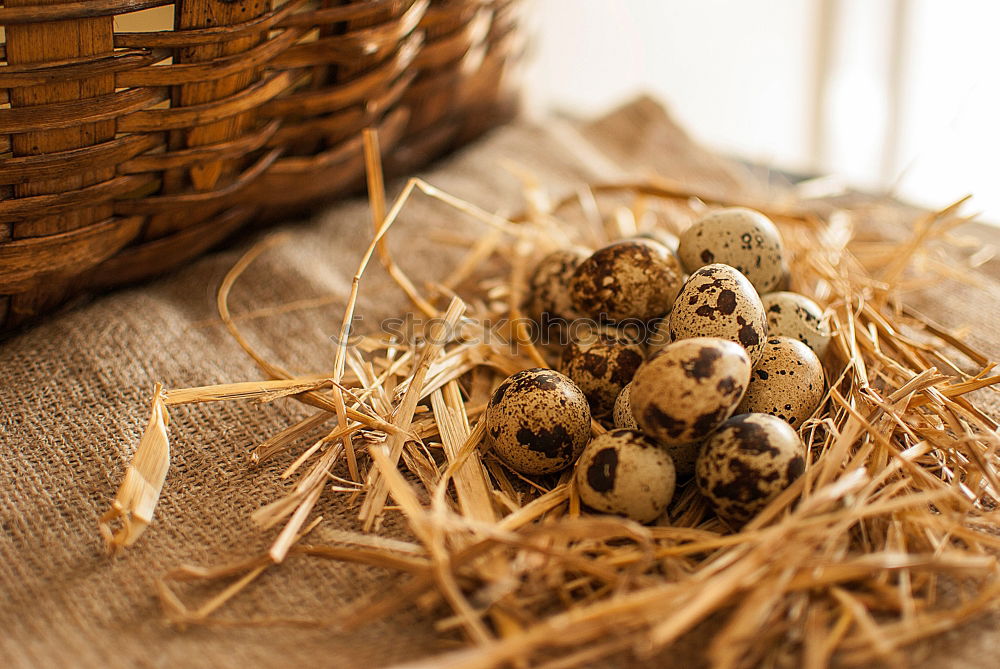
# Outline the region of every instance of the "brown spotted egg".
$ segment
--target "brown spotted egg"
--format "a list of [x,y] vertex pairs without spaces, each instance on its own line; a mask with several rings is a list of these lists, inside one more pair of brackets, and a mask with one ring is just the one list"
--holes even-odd
[[697,462],[696,480],[700,491],[720,517],[741,524],[749,520],[797,479],[804,471],[804,447],[795,430],[782,420],[770,415],[752,413],[738,415],[727,420],[705,444]]
[[660,229],[650,229],[634,235],[634,239],[643,240],[650,240],[659,243],[668,249],[672,253],[676,254],[679,244],[679,240],[677,236],[667,231]]
[[644,358],[644,349],[637,339],[620,330],[610,327],[587,329],[580,333],[564,348],[560,364],[560,371],[574,381],[587,397],[590,403],[592,416],[603,417],[611,414],[616,400],[621,391],[631,380]]
[[[781,278],[772,290],[777,291],[789,291],[791,284],[791,270],[787,262],[784,262],[782,268]],[[763,294],[762,299],[763,301]]]
[[645,322],[669,312],[683,280],[683,273],[678,260],[667,248],[656,242],[635,239],[617,242],[598,250],[580,264],[574,272],[570,286],[573,305],[584,315],[597,319],[603,316],[615,321],[634,319]]
[[494,392],[487,406],[485,414],[487,434],[495,454],[514,470],[524,474],[546,474],[563,470],[575,461],[586,444],[591,434],[591,415],[586,397],[571,379],[552,369],[535,368],[519,372],[505,379]]
[[750,209],[737,207],[718,210],[709,214],[693,224],[681,234],[678,251],[679,258],[687,272],[693,272],[700,267],[715,263],[722,263],[735,267],[746,276],[758,291],[763,293],[774,289],[781,279],[784,270],[782,241],[778,229],[765,215]]
[[769,334],[789,337],[800,341],[810,347],[821,359],[824,355],[832,337],[829,321],[825,319],[823,310],[814,301],[803,295],[787,291],[764,294],[761,297],[768,323]]
[[822,365],[814,352],[800,341],[786,337],[772,337],[767,340],[763,355],[754,367],[746,393],[737,409],[737,413],[763,413],[773,415],[798,428],[818,407],[823,398],[825,383]]
[[685,339],[669,344],[643,364],[636,373],[630,391],[632,413],[639,427],[649,436],[662,444],[688,444],[701,440],[732,414],[741,400],[750,376],[751,362],[744,348],[728,340],[707,337]]
[[596,437],[587,445],[577,465],[575,476],[580,498],[588,507],[602,512],[623,515],[642,524],[652,522],[663,514],[672,498],[675,490],[675,472],[671,457],[639,431],[627,429],[616,429]]
[[529,281],[530,295],[528,309],[531,316],[537,318],[563,318],[571,321],[580,315],[573,308],[569,290],[570,280],[576,268],[589,254],[585,249],[573,248],[556,250],[543,257],[536,267]]
[[613,410],[613,421],[616,428],[633,429],[637,429],[638,427],[632,414],[631,408],[630,395],[631,381],[621,391],[616,399]]
[[[670,456],[674,463],[675,471],[678,479],[686,479],[694,475],[696,461],[701,445],[699,441],[694,443],[670,444],[659,444]],[[632,412],[630,397],[631,383],[624,387],[616,400],[613,415],[614,424],[616,428],[633,429],[639,429]]]
[[745,276],[731,266],[720,264],[711,264],[696,270],[689,278],[678,295],[671,313],[659,327],[661,337],[665,326],[671,342],[693,337],[717,337],[738,343],[746,349],[752,361],[758,361],[767,335],[767,325],[763,305],[756,291]]
[[662,444],[661,446],[671,457],[674,463],[676,473],[679,480],[684,480],[689,479],[694,476],[695,472],[696,462],[701,450],[702,442],[696,441],[692,442],[679,444]]

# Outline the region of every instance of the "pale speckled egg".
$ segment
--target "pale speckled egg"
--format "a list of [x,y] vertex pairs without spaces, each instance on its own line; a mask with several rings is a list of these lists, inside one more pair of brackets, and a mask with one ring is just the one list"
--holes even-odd
[[591,415],[586,397],[571,379],[552,369],[535,368],[519,372],[505,379],[494,392],[487,406],[485,414],[487,433],[494,453],[511,468],[523,474],[546,474],[563,470],[575,461],[588,441],[591,433]]
[[[772,290],[775,291],[789,291],[791,286],[791,270],[787,262],[783,262],[781,277]],[[761,296],[763,300],[763,294]]]
[[[693,337],[717,337],[738,343],[746,349],[752,361],[756,362],[760,356],[768,333],[764,307],[758,294],[745,276],[731,266],[720,264],[711,264],[696,270],[689,278],[678,295],[672,311],[666,320],[667,333],[671,342]],[[659,329],[661,336],[663,323]]]
[[617,242],[598,250],[580,264],[574,272],[570,285],[573,304],[582,314],[596,319],[604,316],[615,321],[634,319],[644,322],[663,315],[669,311],[683,281],[683,273],[677,258],[662,245],[653,241],[629,240]]
[[657,229],[651,229],[639,233],[634,236],[634,239],[645,240],[650,240],[659,243],[668,249],[672,253],[676,254],[679,244],[679,238],[675,235],[665,230]]
[[825,386],[823,368],[817,356],[808,346],[797,340],[786,337],[772,337],[767,340],[763,355],[754,367],[746,393],[737,409],[737,413],[763,413],[773,415],[789,423],[792,427],[797,428],[816,410],[823,398]]
[[613,421],[616,428],[631,429],[639,429],[632,414],[631,408],[630,395],[631,381],[621,391],[616,399],[613,410]]
[[[674,463],[675,471],[678,479],[689,478],[694,475],[696,460],[701,448],[701,442],[691,442],[693,443],[670,444],[659,444],[671,457]],[[613,418],[615,427],[623,429],[639,429],[632,412],[630,397],[631,382],[623,388],[615,403]]]
[[824,356],[831,340],[832,334],[829,320],[825,318],[823,309],[808,297],[794,292],[783,291],[765,294],[761,296],[768,324],[769,334],[789,337],[800,341],[810,347],[820,359]]
[[652,522],[662,515],[673,497],[676,483],[674,465],[669,455],[638,431],[627,429],[616,429],[596,437],[588,444],[580,458],[575,473],[576,483],[582,502],[596,511],[622,515],[641,523]]
[[700,267],[715,263],[722,263],[735,267],[745,275],[760,293],[774,289],[781,279],[783,271],[783,247],[780,233],[772,221],[758,211],[737,207],[714,211],[696,222],[681,234],[678,255],[687,272],[693,272]]
[[632,413],[639,427],[649,436],[664,445],[699,442],[733,413],[742,398],[750,377],[751,362],[744,348],[728,340],[707,337],[684,339],[670,344],[646,361],[635,374],[630,391]]
[[644,358],[644,349],[638,340],[621,331],[611,327],[585,329],[571,340],[563,351],[559,370],[575,382],[588,398],[593,416],[604,417],[611,414],[616,400],[621,391],[631,380]]
[[537,265],[529,281],[530,297],[528,303],[528,311],[532,317],[541,319],[550,318],[561,318],[572,320],[580,316],[573,307],[569,289],[570,280],[575,270],[588,254],[586,249],[575,247],[555,251],[543,257]]
[[804,471],[804,447],[795,430],[782,420],[771,415],[751,413],[738,415],[727,420],[705,444],[697,461],[696,480],[700,491],[720,517],[741,524],[749,520],[797,479]]
[[676,444],[661,444],[661,446],[671,457],[674,463],[676,473],[678,480],[684,480],[689,479],[695,475],[696,462],[701,450],[702,444],[701,440],[693,442]]
[[669,316],[652,322],[650,334],[645,341],[647,348],[647,357],[651,357],[665,346],[673,342],[672,341],[669,330]]

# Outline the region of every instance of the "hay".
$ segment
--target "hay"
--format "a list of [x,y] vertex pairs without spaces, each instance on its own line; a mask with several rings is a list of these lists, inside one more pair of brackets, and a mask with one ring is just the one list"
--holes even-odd
[[[442,632],[459,628],[468,645],[450,654],[412,664],[416,667],[573,666],[627,650],[643,656],[668,646],[710,618],[719,626],[705,654],[716,667],[749,666],[763,662],[807,666],[901,662],[905,646],[962,624],[991,607],[1000,590],[997,559],[997,425],[969,396],[1000,383],[989,356],[906,306],[904,294],[939,275],[970,278],[977,250],[963,247],[965,270],[950,247],[963,201],[915,221],[909,240],[887,240],[871,234],[879,212],[811,202],[737,202],[664,182],[593,185],[555,203],[525,174],[527,213],[504,220],[413,178],[387,207],[374,134],[365,135],[375,236],[355,275],[331,372],[299,378],[263,359],[241,335],[226,299],[237,278],[279,238],[255,246],[232,270],[219,289],[219,313],[234,338],[272,380],[155,392],[151,421],[101,530],[112,549],[133,544],[149,523],[168,464],[166,406],[185,403],[236,400],[303,402],[320,410],[261,443],[251,455],[258,462],[293,448],[300,437],[333,420],[327,435],[301,451],[283,475],[299,477],[290,494],[259,508],[253,517],[264,529],[284,523],[267,554],[222,567],[182,567],[165,575],[158,591],[169,619],[181,625],[329,625],[345,631],[413,605],[435,612]],[[799,430],[809,449],[806,474],[737,533],[710,514],[691,484],[681,488],[665,522],[651,527],[583,512],[569,473],[531,481],[505,468],[485,448],[482,410],[492,388],[509,373],[548,362],[550,352],[532,343],[520,313],[530,263],[541,251],[573,242],[594,243],[656,227],[676,233],[711,205],[754,206],[776,219],[789,250],[792,288],[828,306],[836,331],[824,364],[831,386],[822,406]],[[225,603],[290,554],[376,565],[400,574],[400,583],[327,620],[224,618]],[[485,237],[449,239],[468,246],[467,258],[422,293],[395,262],[383,240],[409,199],[420,192],[491,227]],[[348,348],[348,328],[366,266],[376,256],[430,324],[413,342],[368,336]],[[338,532],[336,545],[306,545],[312,508],[323,493],[355,496],[366,535]],[[220,594],[199,605],[185,603],[170,586],[175,581],[234,579]],[[383,516],[402,512],[415,542],[379,536]],[[504,319],[506,340],[483,337],[486,324]],[[487,262],[507,264],[506,277],[485,276],[479,268]]]

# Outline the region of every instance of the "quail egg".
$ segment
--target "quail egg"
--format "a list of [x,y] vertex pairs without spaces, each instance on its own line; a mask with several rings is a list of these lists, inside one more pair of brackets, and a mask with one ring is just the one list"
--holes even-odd
[[675,488],[675,473],[673,463],[669,455],[637,430],[617,429],[596,437],[588,444],[580,458],[575,473],[577,487],[582,501],[588,506],[600,512],[624,515],[640,523],[652,522],[662,515],[673,496]]
[[631,409],[637,424],[647,435],[665,445],[687,444],[701,440],[732,414],[741,400],[750,378],[751,362],[744,348],[730,341],[717,338],[700,337],[681,340],[668,345],[644,363],[635,374],[630,391]]
[[519,372],[505,379],[494,392],[487,406],[485,417],[488,436],[495,454],[514,470],[524,474],[545,474],[559,471],[574,463],[591,435],[591,415],[586,397],[571,379],[552,369],[535,368]]
[[763,355],[753,369],[748,387],[742,401],[737,409],[738,413],[761,413],[773,415],[787,422],[797,429],[818,407],[824,395],[824,377],[822,365],[814,352],[800,341],[786,337],[772,337],[767,340]]
[[644,322],[663,315],[669,311],[682,284],[683,276],[679,261],[667,248],[658,243],[644,240],[630,240],[617,242],[598,250],[578,266],[574,272],[570,286],[573,304],[583,315],[598,319],[603,316],[615,321],[634,319]]
[[701,440],[700,441],[676,444],[661,444],[661,446],[671,457],[674,463],[676,473],[678,480],[686,480],[691,478],[695,475],[696,462],[701,450],[702,444]]
[[748,521],[801,475],[805,467],[805,449],[797,433],[783,420],[765,414],[751,413],[734,416],[725,422],[705,444],[698,458],[697,477],[698,488],[721,517],[740,523]]
[[622,389],[630,382],[644,357],[644,349],[638,341],[624,332],[611,327],[589,329],[578,335],[564,348],[559,370],[573,380],[589,399],[592,416],[601,417],[609,415],[613,410],[615,402]]
[[804,472],[804,447],[795,430],[782,420],[770,415],[752,413],[734,416],[725,422],[706,442],[697,461],[696,481],[700,491],[720,517],[742,524],[749,520],[797,479]]
[[616,428],[637,429],[638,427],[632,414],[631,408],[630,395],[631,381],[621,391],[616,399],[613,410],[613,421]]
[[587,257],[588,252],[584,249],[574,247],[555,251],[543,257],[536,267],[529,281],[530,297],[528,304],[529,313],[534,317],[541,319],[560,318],[573,321],[579,315],[573,307],[569,291],[569,283],[575,269]]
[[810,347],[820,359],[824,356],[832,337],[829,321],[825,319],[823,310],[814,301],[803,295],[793,292],[783,291],[762,295],[761,299],[765,310],[770,335],[786,336],[800,341]]
[[660,326],[660,334],[662,338],[662,329],[666,324],[670,341],[676,341],[692,337],[717,337],[738,343],[746,349],[752,361],[759,360],[767,334],[767,325],[763,305],[756,291],[745,276],[731,266],[722,264],[711,264],[696,270],[688,279],[675,301],[673,310]]
[[676,254],[679,244],[679,240],[677,236],[667,231],[660,229],[650,229],[634,235],[634,239],[645,240],[651,240],[660,244],[669,249],[672,253]]
[[714,211],[693,224],[680,235],[678,255],[687,272],[693,272],[700,267],[715,263],[723,263],[735,267],[745,275],[760,293],[774,289],[781,279],[783,271],[783,248],[780,233],[774,224],[764,215],[751,209],[736,207]]
[[[700,450],[700,442],[673,444],[664,444],[657,442],[671,457],[674,463],[675,471],[678,479],[690,478],[694,473],[696,460]],[[615,428],[639,429],[632,412],[630,398],[631,383],[624,387],[616,400],[613,415]]]
[[789,291],[791,284],[791,270],[786,260],[783,264],[782,269],[781,278],[772,290],[775,291]]

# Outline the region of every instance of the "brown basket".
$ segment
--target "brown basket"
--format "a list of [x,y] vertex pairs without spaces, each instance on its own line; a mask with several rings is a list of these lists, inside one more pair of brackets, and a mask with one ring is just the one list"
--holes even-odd
[[[364,182],[360,129],[377,126],[390,169],[410,168],[510,117],[516,106],[508,81],[522,49],[517,0],[183,0],[4,0],[0,13],[7,40],[0,44],[0,314],[0,329],[7,329],[51,308],[72,293],[117,285],[158,273],[207,250],[251,219],[280,216],[357,189]],[[124,32],[117,23],[125,14],[172,5],[173,30]]]

